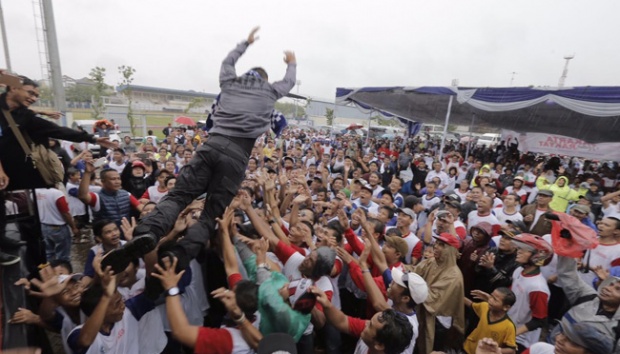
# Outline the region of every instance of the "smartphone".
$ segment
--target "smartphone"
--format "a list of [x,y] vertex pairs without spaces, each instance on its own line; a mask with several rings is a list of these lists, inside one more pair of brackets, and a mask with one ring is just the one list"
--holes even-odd
[[137,156],[138,158],[143,160],[148,158],[149,156],[149,154],[147,153],[138,153]]
[[107,159],[104,157],[100,157],[102,158],[97,159],[93,164],[95,168],[99,168],[103,166],[107,163]]
[[22,87],[22,83],[21,79],[17,76],[9,74],[2,74],[4,75],[0,75],[0,84],[4,84],[8,86],[13,87],[19,88]]

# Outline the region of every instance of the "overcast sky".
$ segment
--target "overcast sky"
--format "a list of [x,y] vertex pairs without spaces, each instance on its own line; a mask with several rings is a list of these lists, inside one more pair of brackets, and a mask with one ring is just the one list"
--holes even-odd
[[[220,62],[235,45],[246,37],[253,26],[261,25],[260,38],[239,61],[237,68],[239,74],[253,66],[264,66],[272,81],[284,75],[285,68],[281,55],[284,49],[295,50],[298,60],[298,78],[302,83],[299,92],[310,97],[333,99],[336,87],[450,85],[452,79],[459,79],[460,86],[510,86],[512,72],[516,72],[513,86],[556,86],[563,69],[565,55],[574,54],[565,85],[620,85],[620,49],[618,45],[620,2],[615,0],[579,1],[566,0],[548,1],[427,1],[341,1],[333,0],[295,1],[105,0],[53,0],[63,74],[76,78],[86,77],[92,67],[101,66],[108,70],[107,83],[115,85],[119,82],[118,65],[130,65],[136,69],[134,84],[217,93]],[[24,0],[2,0],[13,70],[36,79],[41,78],[32,2]]]

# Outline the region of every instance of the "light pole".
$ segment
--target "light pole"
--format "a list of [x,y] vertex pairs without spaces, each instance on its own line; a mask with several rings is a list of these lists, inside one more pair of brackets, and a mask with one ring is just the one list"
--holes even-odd
[[[295,119],[298,119],[298,98],[296,98],[295,101]],[[301,80],[297,80],[296,82],[297,90],[297,96],[299,96],[299,89],[301,84]]]
[[0,28],[2,32],[2,38],[5,57],[5,62],[6,68],[10,73],[12,69],[9,52],[9,49],[7,36],[4,17],[2,7],[0,3]]

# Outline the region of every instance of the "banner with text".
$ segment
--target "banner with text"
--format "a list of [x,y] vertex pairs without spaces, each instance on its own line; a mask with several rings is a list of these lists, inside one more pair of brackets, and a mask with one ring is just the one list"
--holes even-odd
[[620,161],[620,143],[604,143],[592,144],[579,139],[558,135],[542,133],[520,133],[509,130],[502,130],[502,138],[509,145],[517,140],[519,144],[518,149],[522,152],[534,152],[568,156],[575,156],[597,160],[607,160]]

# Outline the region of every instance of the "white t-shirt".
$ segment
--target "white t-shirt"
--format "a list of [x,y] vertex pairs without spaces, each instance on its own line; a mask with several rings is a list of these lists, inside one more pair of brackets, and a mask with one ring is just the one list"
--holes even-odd
[[117,164],[115,161],[111,161],[108,165],[109,168],[113,169],[119,173],[119,174],[122,173],[122,172],[126,166],[127,163],[124,160],[121,164]]
[[78,198],[71,195],[72,193],[76,193],[79,189],[79,184],[75,184],[68,181],[66,185],[67,195],[67,200],[69,205],[69,209],[72,216],[78,216],[86,214],[86,205]]
[[69,212],[68,204],[64,195],[60,190],[52,188],[48,189],[41,188],[36,190],[37,204],[40,220],[42,224],[61,226],[66,224],[66,222],[63,218],[61,212]]
[[[405,354],[409,354],[413,353],[419,332],[419,323],[417,319],[415,312],[411,314],[404,314],[412,326],[413,330],[413,336],[410,345],[401,353]],[[369,349],[367,345],[363,341],[361,338],[359,338],[355,349],[354,354],[367,354]]]
[[505,209],[503,208],[496,208],[493,212],[495,215],[501,226],[502,226],[506,225],[508,220],[513,221],[522,221],[523,219],[522,213],[521,215],[518,210],[514,211],[516,212],[511,214],[506,213]]
[[530,354],[554,354],[555,350],[555,346],[548,343],[540,342],[539,342],[534,344],[528,349],[530,350]]
[[[529,276],[522,275],[523,267],[518,267],[513,273],[513,282],[511,288],[516,297],[516,303],[508,310],[508,315],[517,328],[524,325],[532,319],[532,312],[530,306],[530,294],[533,292],[541,292],[550,295],[550,293],[546,279],[540,274]],[[527,348],[538,340],[541,332],[541,327],[533,331],[529,331],[516,337],[516,341]]]
[[425,209],[429,209],[433,207],[436,204],[441,202],[441,200],[438,196],[434,195],[433,197],[429,198],[429,196],[425,194],[421,199],[421,201]]
[[[140,353],[140,348],[139,339],[139,329],[138,322],[129,309],[125,308],[122,319],[115,323],[108,335],[97,333],[96,337],[86,352],[86,354],[116,353],[117,354],[131,354]],[[82,330],[83,324],[73,329],[69,335],[70,338],[75,331]]]
[[[600,244],[593,249],[586,251],[585,255],[582,261],[585,265],[586,261],[591,269],[600,265],[603,269],[608,270],[614,265],[620,265],[620,243],[616,243],[610,245]],[[593,286],[593,281],[597,275],[591,270],[587,273],[579,272],[579,275],[588,285]]]
[[468,214],[467,223],[467,227],[470,228],[475,225],[479,224],[481,222],[488,222],[493,228],[493,237],[499,231],[500,223],[496,216],[491,213],[484,215],[480,215],[477,210],[473,210]]

